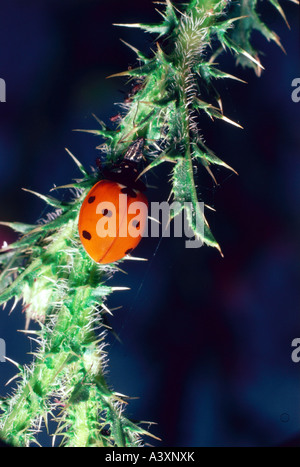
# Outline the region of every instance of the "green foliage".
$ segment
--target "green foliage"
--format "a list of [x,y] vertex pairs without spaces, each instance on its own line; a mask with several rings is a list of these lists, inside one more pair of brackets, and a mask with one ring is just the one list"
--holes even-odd
[[[71,154],[83,177],[64,187],[76,191],[73,199],[65,203],[51,196],[39,195],[54,211],[46,220],[38,225],[26,225],[18,223],[4,223],[22,235],[15,243],[3,248],[0,255],[0,304],[4,305],[13,298],[15,306],[21,299],[26,316],[26,333],[37,342],[34,360],[29,367],[18,366],[18,383],[13,393],[1,402],[1,436],[12,445],[27,446],[36,441],[36,437],[43,421],[47,428],[49,416],[57,421],[56,436],[62,436],[62,446],[140,446],[146,432],[123,415],[124,397],[113,391],[106,382],[107,355],[105,349],[106,328],[103,323],[103,315],[110,312],[106,304],[106,297],[115,290],[107,285],[107,281],[117,270],[117,265],[98,265],[89,258],[80,243],[77,229],[78,215],[82,201],[97,179],[97,172],[88,173],[79,161]],[[257,15],[256,0],[227,1],[223,0],[191,0],[180,10],[167,0],[159,24],[137,24],[129,25],[157,35],[156,50],[149,58],[132,46],[128,46],[136,53],[139,66],[122,72],[117,76],[129,76],[134,85],[133,90],[121,107],[121,118],[113,130],[99,120],[99,128],[87,131],[105,139],[101,146],[107,166],[119,159],[133,140],[143,136],[147,142],[145,154],[148,165],[145,171],[152,169],[164,162],[172,162],[170,190],[180,209],[188,209],[187,217],[195,235],[208,245],[220,249],[205,218],[204,234],[198,229],[195,217],[203,215],[198,206],[199,196],[194,178],[194,168],[198,164],[213,176],[212,169],[214,165],[233,170],[206,146],[199,130],[198,117],[203,116],[239,126],[223,114],[221,100],[214,83],[221,79],[239,79],[217,68],[214,63],[215,57],[228,48],[235,56],[238,63],[255,68],[257,74],[262,68],[258,55],[251,45],[252,30],[258,30],[268,39],[280,44],[279,39]],[[30,320],[40,323],[40,331],[29,331]],[[276,0],[270,1],[284,18],[284,13]],[[210,96],[211,102],[203,101],[203,95]]]
[[[120,142],[143,135],[148,141],[148,149],[147,157],[150,161],[149,170],[163,162],[172,161],[175,165],[172,172],[170,191],[175,201],[179,201],[188,212],[187,217],[195,235],[208,245],[221,250],[208,225],[207,220],[203,219],[205,227],[204,234],[198,230],[193,219],[201,214],[197,205],[199,198],[194,177],[194,168],[198,163],[207,170],[215,181],[211,166],[218,165],[233,170],[216,156],[204,143],[199,126],[199,118],[205,115],[212,119],[220,119],[241,128],[242,127],[223,114],[222,102],[214,83],[220,79],[239,79],[217,68],[214,64],[216,57],[226,49],[235,55],[238,63],[254,68],[258,75],[263,68],[257,53],[251,45],[251,35],[254,30],[259,30],[268,40],[272,40],[281,45],[278,36],[260,19],[256,10],[256,0],[231,1],[223,0],[191,0],[184,10],[179,11],[170,1],[166,0],[165,10],[161,13],[163,20],[157,24],[126,24],[122,26],[139,28],[145,31],[158,34],[155,54],[148,58],[132,46],[139,62],[138,67],[117,74],[112,76],[128,76],[141,83],[141,88],[132,98],[117,126],[115,136],[110,132],[110,138],[105,147],[105,151],[121,154],[125,148]],[[285,19],[284,14],[277,0],[270,1]],[[210,95],[211,102],[203,101],[202,95]]]

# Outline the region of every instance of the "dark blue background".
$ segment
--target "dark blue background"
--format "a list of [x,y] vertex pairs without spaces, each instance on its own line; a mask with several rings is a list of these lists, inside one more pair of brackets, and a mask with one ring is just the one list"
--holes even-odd
[[[300,431],[300,365],[291,361],[291,341],[300,335],[299,308],[300,130],[300,105],[291,101],[291,80],[300,76],[299,57],[299,7],[284,1],[283,5],[292,28],[291,32],[273,9],[264,9],[269,24],[279,35],[288,55],[256,34],[255,43],[264,54],[262,62],[266,69],[259,79],[250,71],[235,68],[231,54],[222,60],[223,69],[246,80],[247,85],[232,81],[218,84],[223,99],[224,113],[244,126],[243,131],[222,122],[210,123],[204,118],[201,124],[207,144],[224,160],[238,171],[239,177],[224,170],[214,171],[220,186],[215,187],[207,174],[200,172],[198,181],[202,197],[218,211],[208,214],[211,227],[223,250],[223,260],[216,250],[206,247],[195,250],[185,249],[184,239],[144,239],[135,254],[148,258],[148,263],[127,262],[122,266],[128,274],[116,274],[110,284],[130,286],[132,291],[114,293],[108,303],[111,308],[120,306],[111,322],[123,343],[111,339],[109,381],[116,391],[135,397],[127,407],[127,415],[134,419],[158,422],[151,430],[162,439],[161,443],[149,440],[152,444],[167,446],[272,446],[284,443]],[[67,183],[80,174],[63,148],[67,147],[87,166],[94,165],[98,153],[95,147],[100,141],[95,136],[71,131],[75,128],[97,128],[92,113],[108,123],[110,117],[119,111],[114,102],[122,102],[128,87],[123,79],[105,80],[106,76],[135,64],[135,56],[119,41],[120,37],[147,52],[153,44],[150,37],[137,30],[113,27],[112,23],[154,21],[159,18],[150,0],[112,0],[108,2],[97,0],[8,1],[1,3],[0,26],[0,77],[6,80],[8,102],[0,104],[0,220],[32,223],[44,216],[43,203],[20,188],[46,193],[54,186]],[[24,328],[24,317],[19,307],[8,317],[8,308],[1,312],[0,337],[5,339],[7,356],[21,363],[30,362],[31,343],[17,329]],[[164,167],[148,180],[158,189],[149,189],[151,200],[165,200],[169,194],[168,167]],[[5,382],[16,373],[11,363],[0,363],[0,395],[6,394]],[[0,243],[13,240],[14,236],[8,229],[0,227]]]

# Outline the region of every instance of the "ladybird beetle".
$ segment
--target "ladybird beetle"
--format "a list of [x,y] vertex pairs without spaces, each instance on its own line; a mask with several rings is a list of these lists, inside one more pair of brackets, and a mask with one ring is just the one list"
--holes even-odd
[[138,138],[129,147],[121,162],[115,165],[109,170],[102,170],[103,179],[97,182],[90,190],[83,202],[79,214],[78,229],[81,242],[88,255],[95,261],[102,264],[112,263],[121,259],[130,253],[139,243],[145,231],[148,213],[148,202],[144,193],[145,185],[141,180],[136,180],[138,175],[138,164],[143,156],[144,138]]

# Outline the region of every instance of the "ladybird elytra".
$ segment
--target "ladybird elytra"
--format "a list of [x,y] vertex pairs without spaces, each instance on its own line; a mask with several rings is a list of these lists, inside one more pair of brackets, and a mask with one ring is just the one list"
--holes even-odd
[[148,202],[144,193],[111,180],[100,180],[91,189],[84,200],[80,210],[78,226],[79,234],[81,242],[86,251],[93,260],[102,264],[112,263],[121,259],[134,250],[141,240],[146,227],[147,217]]

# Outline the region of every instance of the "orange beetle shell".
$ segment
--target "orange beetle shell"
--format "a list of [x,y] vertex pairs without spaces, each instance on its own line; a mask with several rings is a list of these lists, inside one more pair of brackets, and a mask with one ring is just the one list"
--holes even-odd
[[[88,255],[95,261],[102,264],[112,263],[121,259],[132,251],[139,243],[146,228],[147,216],[144,211],[136,211],[132,205],[132,213],[127,212],[133,203],[138,201],[148,208],[148,202],[146,196],[138,190],[131,188],[114,181],[106,180],[101,180],[92,187],[83,202],[79,215],[78,227],[80,239]],[[128,195],[121,200],[119,194]],[[129,234],[136,229],[135,236]],[[138,216],[139,222],[133,219]],[[110,226],[116,226],[112,230]]]

